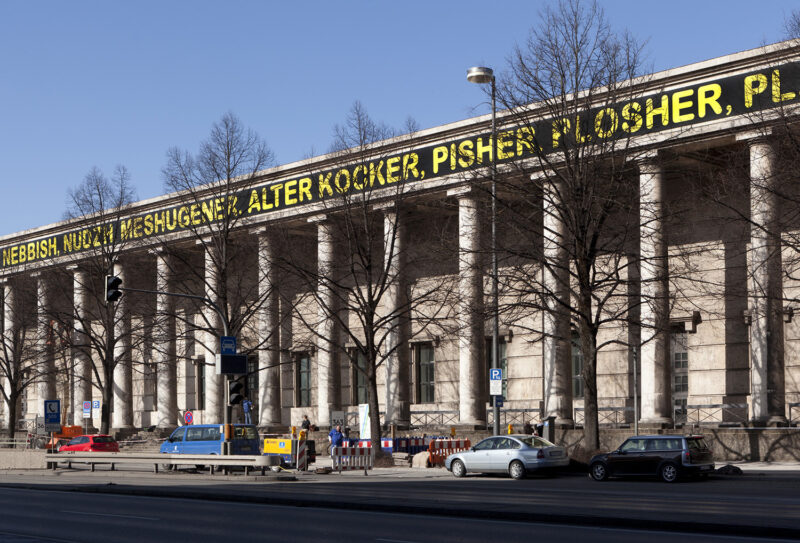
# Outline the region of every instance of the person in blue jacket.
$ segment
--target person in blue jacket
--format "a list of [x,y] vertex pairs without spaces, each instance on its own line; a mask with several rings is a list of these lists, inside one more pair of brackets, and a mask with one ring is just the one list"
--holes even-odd
[[252,417],[251,413],[252,409],[252,403],[249,398],[245,397],[242,403],[242,408],[244,415],[245,420],[245,424],[252,424]]
[[341,427],[342,426],[338,425],[330,431],[328,436],[330,443],[332,447],[341,447],[343,444],[344,435],[341,431]]

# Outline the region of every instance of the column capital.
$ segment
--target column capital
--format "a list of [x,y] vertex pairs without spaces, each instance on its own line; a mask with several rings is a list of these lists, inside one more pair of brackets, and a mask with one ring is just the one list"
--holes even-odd
[[330,218],[328,214],[322,214],[314,215],[307,218],[307,222],[310,223],[314,223],[316,224],[325,222],[329,220]]
[[773,132],[771,127],[765,127],[760,129],[737,133],[734,139],[738,142],[745,142],[749,144],[762,143],[768,143]]
[[474,187],[472,186],[463,186],[459,187],[448,189],[446,193],[448,197],[476,197],[482,194]]

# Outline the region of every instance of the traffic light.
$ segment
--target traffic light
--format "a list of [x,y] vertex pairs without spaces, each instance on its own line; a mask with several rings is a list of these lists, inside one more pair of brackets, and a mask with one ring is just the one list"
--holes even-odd
[[121,287],[122,281],[120,277],[112,275],[106,275],[106,285],[105,289],[106,299],[107,302],[114,302],[118,300],[122,295]]
[[240,403],[243,401],[245,392],[245,387],[244,383],[240,380],[233,380],[228,382],[229,392],[229,405],[235,405]]

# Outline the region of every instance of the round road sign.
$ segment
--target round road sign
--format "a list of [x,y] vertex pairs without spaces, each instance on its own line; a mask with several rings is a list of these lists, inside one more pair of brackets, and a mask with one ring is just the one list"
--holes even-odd
[[186,411],[184,415],[184,420],[185,424],[190,425],[193,423],[193,416],[192,411]]

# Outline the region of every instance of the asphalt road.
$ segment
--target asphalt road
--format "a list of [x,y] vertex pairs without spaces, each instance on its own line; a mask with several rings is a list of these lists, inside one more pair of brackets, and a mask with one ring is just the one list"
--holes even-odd
[[[254,533],[280,525],[293,525],[301,531],[310,530],[307,537],[288,540],[316,539],[317,531],[328,527],[327,519],[346,519],[340,528],[347,533],[362,525],[374,527],[363,534],[367,538],[386,533],[385,541],[427,541],[395,535],[407,532],[410,526],[428,526],[432,533],[462,534],[468,539],[482,531],[475,529],[459,532],[461,523],[500,523],[512,542],[518,526],[539,530],[555,524],[561,534],[567,525],[576,530],[591,529],[615,534],[610,540],[623,541],[629,531],[656,540],[660,533],[692,533],[723,537],[800,539],[800,476],[764,476],[717,477],[667,484],[652,480],[593,482],[584,475],[571,474],[554,477],[533,477],[517,482],[507,477],[473,476],[458,480],[443,470],[373,470],[368,477],[358,473],[320,475],[302,474],[295,480],[282,481],[274,478],[214,477],[185,472],[175,474],[99,471],[91,474],[85,467],[77,469],[0,474],[0,488],[5,492],[56,491],[60,501],[71,505],[98,502],[87,509],[61,508],[59,514],[71,519],[109,514],[123,523],[129,514],[145,528],[155,517],[161,525],[169,520],[146,502],[164,498],[187,504],[188,514],[176,510],[174,518],[191,518],[193,509],[201,521],[227,522],[237,517],[220,516],[213,511],[244,511],[259,507],[257,515],[241,517],[241,529]],[[128,511],[102,509],[109,503],[136,499],[136,505]],[[32,518],[42,518],[40,508],[26,499],[26,508],[35,507]],[[217,534],[212,522],[208,530],[199,530],[200,536]],[[303,516],[313,515],[314,522],[305,527]]]
[[[3,526],[0,530],[0,542],[73,541],[88,542],[101,541],[130,542],[153,541],[304,541],[408,543],[439,543],[451,541],[496,541],[513,542],[544,538],[548,541],[580,541],[640,543],[645,537],[649,543],[674,542],[679,533],[654,529],[636,529],[570,526],[562,524],[517,522],[442,516],[382,513],[324,508],[291,507],[185,499],[170,499],[142,496],[82,494],[22,489],[0,489],[0,508],[3,512]],[[776,541],[771,539],[702,535],[704,543],[718,543],[738,540],[751,542]],[[685,532],[688,541],[702,534]]]

